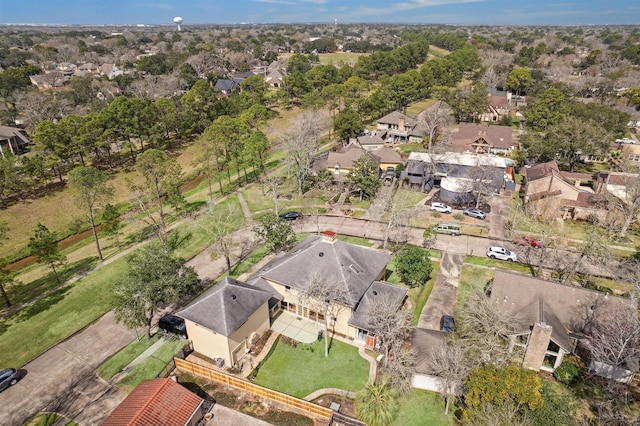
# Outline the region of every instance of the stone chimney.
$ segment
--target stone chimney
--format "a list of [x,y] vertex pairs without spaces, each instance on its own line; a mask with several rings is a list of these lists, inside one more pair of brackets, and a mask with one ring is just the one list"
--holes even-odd
[[337,233],[332,231],[330,231],[326,230],[322,232],[322,241],[330,244],[334,244],[336,240]]
[[545,357],[545,353],[551,340],[552,327],[543,322],[539,322],[534,324],[526,350],[523,362],[523,368],[527,368],[538,372],[543,363]]
[[401,131],[405,131],[405,118],[403,117],[399,117],[398,122],[398,130]]

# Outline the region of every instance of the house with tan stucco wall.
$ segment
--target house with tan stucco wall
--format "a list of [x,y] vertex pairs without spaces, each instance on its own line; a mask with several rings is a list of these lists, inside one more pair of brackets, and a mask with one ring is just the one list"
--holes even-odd
[[[358,344],[374,348],[376,344],[375,334],[370,323],[369,311],[378,300],[394,304],[399,310],[406,298],[407,289],[384,281],[387,275],[386,267],[391,257],[388,253],[344,242],[336,238],[336,234],[326,230],[321,236],[311,235],[299,243],[288,252],[278,254],[244,283],[227,277],[176,314],[186,321],[187,333],[195,351],[215,360],[223,359],[226,366],[235,366],[243,358],[253,344],[270,326],[276,316],[281,312],[287,312],[302,318],[324,325],[327,318],[328,333],[339,335]],[[313,278],[338,286],[341,296],[330,300],[316,300],[300,297],[301,293]]]

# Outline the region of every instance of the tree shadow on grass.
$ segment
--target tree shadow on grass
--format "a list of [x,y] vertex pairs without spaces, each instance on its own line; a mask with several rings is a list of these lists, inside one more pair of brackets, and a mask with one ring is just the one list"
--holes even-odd
[[66,294],[74,286],[70,285],[59,289],[47,296],[41,299],[19,311],[14,315],[11,318],[17,322],[25,321],[38,314],[47,310],[62,300],[63,300]]
[[[17,306],[24,303],[29,303],[41,295],[59,286],[59,285],[52,271],[44,276],[37,279],[31,282],[14,285],[9,289],[9,297],[13,305]],[[97,257],[89,257],[76,261],[60,271],[60,281],[63,283],[78,275],[82,276],[93,270],[97,263]],[[2,301],[1,307],[6,307],[4,301]]]

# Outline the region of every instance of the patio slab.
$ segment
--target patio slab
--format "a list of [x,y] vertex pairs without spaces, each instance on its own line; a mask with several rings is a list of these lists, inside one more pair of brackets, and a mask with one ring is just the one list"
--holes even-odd
[[312,320],[295,315],[289,312],[281,312],[271,325],[272,330],[302,343],[314,343],[318,338],[319,332],[324,329],[323,325]]

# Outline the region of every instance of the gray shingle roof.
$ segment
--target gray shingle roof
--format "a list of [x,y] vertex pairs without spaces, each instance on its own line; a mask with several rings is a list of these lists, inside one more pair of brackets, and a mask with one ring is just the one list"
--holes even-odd
[[355,307],[372,283],[385,269],[391,255],[368,248],[347,243],[337,240],[332,243],[324,241],[321,236],[311,235],[295,246],[290,252],[281,254],[258,271],[255,275],[290,287],[299,289],[303,288],[312,277],[319,276],[338,283],[347,291],[349,300],[340,301],[351,307]]
[[349,322],[350,325],[364,330],[373,331],[369,322],[369,312],[376,300],[382,300],[386,302],[394,304],[397,310],[401,306],[403,301],[406,296],[408,289],[403,287],[382,281],[374,281],[366,291],[353,312]]
[[228,277],[204,293],[185,308],[177,312],[178,316],[196,323],[225,336],[229,336],[241,326],[256,310],[271,298],[271,294],[266,291]]

